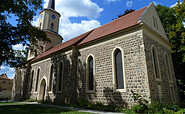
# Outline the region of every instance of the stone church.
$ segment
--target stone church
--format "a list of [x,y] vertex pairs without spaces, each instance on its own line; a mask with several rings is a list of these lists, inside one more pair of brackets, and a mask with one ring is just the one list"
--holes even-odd
[[12,94],[12,99],[17,100],[31,99],[38,100],[47,100],[52,102],[69,103],[73,103],[80,99],[86,99],[93,103],[97,102],[101,102],[105,104],[118,104],[116,105],[124,104],[130,106],[134,104],[134,101],[132,97],[132,91],[142,95],[145,95],[153,101],[164,102],[171,102],[176,103],[179,101],[175,76],[170,49],[171,45],[166,35],[156,10],[154,4],[152,3],[148,6],[133,12],[111,22],[87,32],[68,41],[62,42],[63,38],[58,34],[60,15],[55,9],[55,0],[50,0],[47,8],[42,10],[40,14],[38,26],[47,34],[47,37],[51,39],[51,43],[45,43],[42,49],[37,49],[37,53],[30,50],[28,56],[28,61],[27,68],[22,68],[20,67],[16,69],[15,81]]

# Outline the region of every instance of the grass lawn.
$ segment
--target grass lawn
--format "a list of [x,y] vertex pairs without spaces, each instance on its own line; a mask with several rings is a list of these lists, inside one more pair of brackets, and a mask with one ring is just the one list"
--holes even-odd
[[35,104],[27,104],[11,103],[0,103],[0,113],[3,114],[89,114],[89,113],[74,111],[67,110],[63,109],[53,108],[42,106]]

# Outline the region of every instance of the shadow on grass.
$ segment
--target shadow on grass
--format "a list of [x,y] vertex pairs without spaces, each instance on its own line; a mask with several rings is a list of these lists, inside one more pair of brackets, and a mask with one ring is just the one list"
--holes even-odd
[[50,113],[54,114],[69,113],[69,114],[71,113],[75,114],[76,113],[82,113],[77,111],[73,111],[62,109],[54,108],[46,107],[38,105],[32,104],[20,104],[18,105],[8,105],[0,106],[0,113],[3,114],[15,114],[13,113],[22,114],[46,114],[46,113],[50,114],[48,113],[52,114]]

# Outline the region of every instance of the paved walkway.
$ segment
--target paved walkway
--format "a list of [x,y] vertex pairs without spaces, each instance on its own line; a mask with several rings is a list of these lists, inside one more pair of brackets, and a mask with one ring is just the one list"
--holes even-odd
[[79,108],[67,107],[57,105],[43,104],[36,102],[18,102],[21,104],[35,104],[43,106],[55,108],[64,109],[75,111],[84,112],[92,113],[101,114],[122,114],[120,113],[112,112],[108,112],[95,110],[83,109]]
[[84,109],[69,107],[65,107],[57,105],[41,104],[38,105],[45,106],[55,108],[65,109],[70,110],[82,112],[94,113],[99,114],[122,114],[120,113],[113,112],[109,112],[94,110]]

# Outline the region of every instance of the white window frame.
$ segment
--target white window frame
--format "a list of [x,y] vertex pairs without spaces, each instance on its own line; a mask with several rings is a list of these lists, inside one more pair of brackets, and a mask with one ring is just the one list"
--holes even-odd
[[[42,68],[38,67],[37,70],[35,78],[35,81],[36,79],[35,84],[34,93],[38,93],[39,82],[41,69]],[[38,75],[38,68],[39,70],[39,78]],[[37,86],[36,88],[36,84],[37,82]],[[38,81],[37,79],[38,76]],[[37,87],[37,92],[36,90]]]
[[[95,58],[93,54],[89,54],[86,59],[86,93],[94,93],[95,91]],[[89,58],[92,57],[93,59],[93,90],[89,90],[89,86],[88,88],[89,82]]]
[[[124,52],[122,48],[121,47],[117,47],[113,49],[112,54],[112,64],[113,78],[113,87],[114,85],[113,90],[115,92],[126,92],[126,87],[127,89],[126,85],[126,81],[125,68],[124,56]],[[116,74],[115,59],[115,53],[118,48],[121,52],[122,56],[122,63],[123,73],[123,77],[124,83],[123,81],[124,87],[124,89],[117,89],[116,84],[117,86],[116,81]]]
[[[152,44],[151,50],[152,58],[153,68],[154,76],[157,81],[162,81],[161,77],[160,66],[158,56],[157,50],[155,46],[153,45]],[[153,48],[156,53],[156,56],[155,54],[157,61],[157,63],[156,63],[158,67],[158,69],[155,69],[155,65],[153,55],[154,57],[153,52]],[[159,74],[159,78],[156,77],[156,73],[155,70],[158,70]]]

